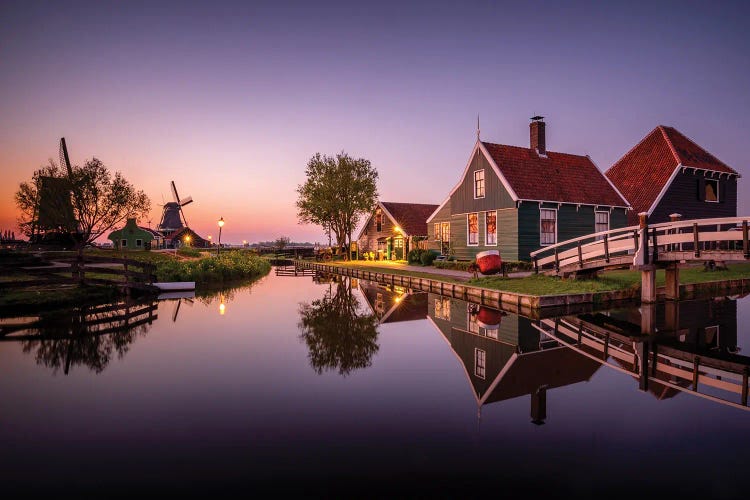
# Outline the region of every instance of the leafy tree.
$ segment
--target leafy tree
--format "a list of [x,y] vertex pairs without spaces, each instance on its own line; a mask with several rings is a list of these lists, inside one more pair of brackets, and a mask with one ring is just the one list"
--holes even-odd
[[284,236],[277,238],[274,243],[274,245],[279,253],[280,252],[286,247],[286,246],[290,244],[291,239],[289,237]]
[[308,162],[306,169],[306,182],[297,188],[298,198],[297,202],[298,218],[301,223],[313,223],[321,226],[327,231],[331,231],[335,237],[339,248],[343,249],[351,239],[351,234],[362,216],[370,211],[377,201],[377,185],[378,173],[368,160],[361,158],[355,159],[343,152],[333,157],[316,153]]
[[[93,158],[81,166],[73,166],[70,181],[73,212],[77,225],[76,232],[76,244],[80,252],[86,244],[91,243],[106,232],[130,218],[138,218],[148,213],[150,209],[150,200],[144,192],[137,190],[118,171],[113,176],[104,164],[97,158]],[[31,236],[37,212],[42,179],[46,176],[59,178],[67,175],[51,159],[48,165],[35,171],[30,182],[22,182],[15,196],[16,204],[21,213],[18,223],[27,236]]]

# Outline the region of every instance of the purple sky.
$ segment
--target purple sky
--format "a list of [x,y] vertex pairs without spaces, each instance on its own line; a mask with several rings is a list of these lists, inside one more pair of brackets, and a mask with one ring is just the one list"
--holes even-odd
[[[74,164],[95,156],[149,194],[153,202],[152,227],[159,221],[162,199],[170,201],[169,181],[174,180],[182,197],[191,195],[196,202],[184,208],[189,222],[200,234],[217,236],[216,219],[225,217],[222,242],[270,240],[285,235],[297,241],[328,241],[320,228],[296,223],[296,187],[303,182],[306,162],[316,152],[332,155],[341,151],[371,160],[379,172],[381,200],[440,204],[458,180],[476,138],[476,114],[480,114],[482,140],[527,146],[529,117],[545,115],[549,150],[590,155],[603,172],[658,124],[672,125],[745,176],[744,142],[748,135],[750,41],[745,24],[750,15],[749,2],[655,2],[642,6],[634,2],[373,2],[369,5],[352,2],[17,2],[4,0],[0,12],[0,229],[13,228],[16,215],[12,197],[20,182],[57,153],[59,138],[65,136]],[[744,176],[740,181],[739,215],[750,209]]]

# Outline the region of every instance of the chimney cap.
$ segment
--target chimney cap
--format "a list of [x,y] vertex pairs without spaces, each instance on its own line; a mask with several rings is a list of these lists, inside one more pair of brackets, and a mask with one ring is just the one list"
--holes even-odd
[[531,117],[531,120],[536,121],[540,121],[544,119],[544,117],[538,115],[536,116]]

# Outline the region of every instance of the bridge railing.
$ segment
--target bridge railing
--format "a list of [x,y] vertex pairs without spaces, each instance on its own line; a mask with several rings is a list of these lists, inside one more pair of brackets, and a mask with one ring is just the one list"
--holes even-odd
[[[704,251],[727,251],[739,254],[745,259],[750,258],[750,247],[748,243],[748,223],[750,217],[726,217],[724,218],[698,219],[660,223],[647,226],[647,241],[645,246],[649,262],[655,262],[661,252],[681,252],[679,259],[700,258]],[[583,268],[586,263],[602,260],[604,266],[614,258],[633,254],[639,249],[641,229],[638,225],[596,233],[570,239],[530,253],[536,272],[555,270],[568,266]]]

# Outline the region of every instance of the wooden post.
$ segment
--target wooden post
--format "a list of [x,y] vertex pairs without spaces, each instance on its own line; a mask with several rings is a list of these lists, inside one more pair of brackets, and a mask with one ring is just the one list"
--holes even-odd
[[555,266],[555,271],[558,272],[559,270],[559,262],[558,249],[556,246],[554,250]]
[[608,263],[610,262],[609,248],[608,241],[608,234],[606,234],[605,233],[603,242],[604,246],[605,256],[605,262]]
[[694,256],[696,257],[700,257],[699,238],[698,228],[698,224],[694,222],[693,226],[694,244]]
[[[536,254],[533,259],[534,263],[534,268],[535,274],[538,274],[539,271],[538,266],[538,260]],[[747,234],[746,232],[745,234]],[[747,242],[747,239],[746,240]]]
[[695,355],[694,359],[693,378],[693,391],[697,391],[698,386],[699,374],[700,357]]
[[648,343],[644,341],[638,343],[638,357],[641,362],[639,373],[639,390],[644,391],[648,391],[648,356],[649,354]]
[[656,263],[658,259],[658,252],[657,235],[657,231],[655,227],[652,231],[652,243],[653,249],[652,258],[651,262]]
[[577,246],[578,256],[578,260],[579,268],[582,268],[583,266],[582,253],[581,243],[579,239]]
[[[678,213],[673,213],[669,215],[671,223],[672,222],[677,222],[681,220],[682,215]],[[669,247],[671,251],[678,250],[682,251],[682,245],[681,243],[679,244],[673,244]],[[671,231],[672,234],[676,234],[678,233],[678,229],[674,228]]]
[[679,267],[678,262],[671,262],[665,270],[665,298],[668,300],[675,300],[679,299]]
[[750,248],[748,244],[748,224],[746,220],[743,220],[742,226],[743,238],[743,250],[744,258],[746,259],[750,258]]

